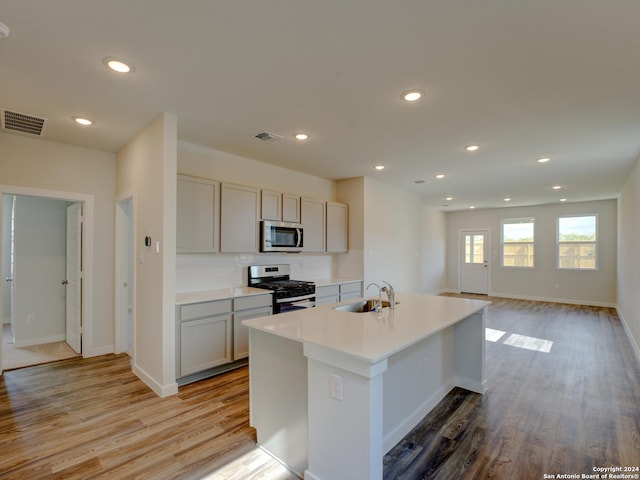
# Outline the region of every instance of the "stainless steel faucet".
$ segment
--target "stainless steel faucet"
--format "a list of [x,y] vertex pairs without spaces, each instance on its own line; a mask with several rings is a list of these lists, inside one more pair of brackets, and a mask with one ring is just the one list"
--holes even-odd
[[395,309],[395,293],[394,289],[388,282],[384,281],[382,282],[386,284],[386,286],[383,286],[380,290],[385,292],[387,294],[388,300],[390,305],[389,306],[390,309]]
[[384,287],[381,288],[379,284],[375,283],[371,282],[373,283],[368,284],[366,288],[367,291],[370,286],[376,286],[378,289],[378,301],[375,306],[375,310],[376,312],[380,312],[382,310],[382,306],[381,293]]

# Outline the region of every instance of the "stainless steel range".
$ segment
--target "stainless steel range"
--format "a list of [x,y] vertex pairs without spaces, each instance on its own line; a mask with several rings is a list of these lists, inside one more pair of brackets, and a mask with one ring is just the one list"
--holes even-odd
[[273,314],[313,307],[315,304],[315,282],[295,280],[290,279],[290,266],[285,264],[274,265],[248,266],[248,286],[256,288],[261,288],[273,291]]

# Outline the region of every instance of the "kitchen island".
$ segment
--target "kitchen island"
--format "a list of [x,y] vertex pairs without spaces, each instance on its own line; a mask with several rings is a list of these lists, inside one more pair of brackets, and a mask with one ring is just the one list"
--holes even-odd
[[397,294],[395,309],[384,308],[379,312],[354,313],[326,306],[248,320],[242,323],[250,329],[250,422],[256,429],[259,444],[307,480],[382,479],[383,455],[402,439],[455,385],[481,394],[485,392],[484,325],[485,301],[415,294]]

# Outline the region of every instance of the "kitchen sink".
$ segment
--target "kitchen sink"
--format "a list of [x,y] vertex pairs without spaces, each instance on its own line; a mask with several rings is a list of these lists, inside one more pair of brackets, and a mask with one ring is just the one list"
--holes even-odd
[[[375,307],[377,303],[377,300],[366,300],[349,304],[341,305],[334,307],[332,309],[343,311],[355,313],[362,313],[366,312],[375,311]],[[388,301],[382,301],[381,304],[383,308],[391,306]],[[397,304],[400,302],[396,302],[396,306]]]

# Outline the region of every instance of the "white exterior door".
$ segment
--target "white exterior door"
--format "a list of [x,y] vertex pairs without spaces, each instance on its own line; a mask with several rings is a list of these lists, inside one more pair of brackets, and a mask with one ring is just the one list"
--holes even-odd
[[462,231],[460,236],[461,238],[461,255],[460,290],[465,293],[488,294],[489,266],[489,253],[488,230],[478,230],[476,231]]
[[67,208],[67,229],[66,262],[66,340],[70,347],[77,353],[81,353],[81,308],[82,270],[81,266],[82,258],[81,254],[82,226],[82,204],[76,203]]

